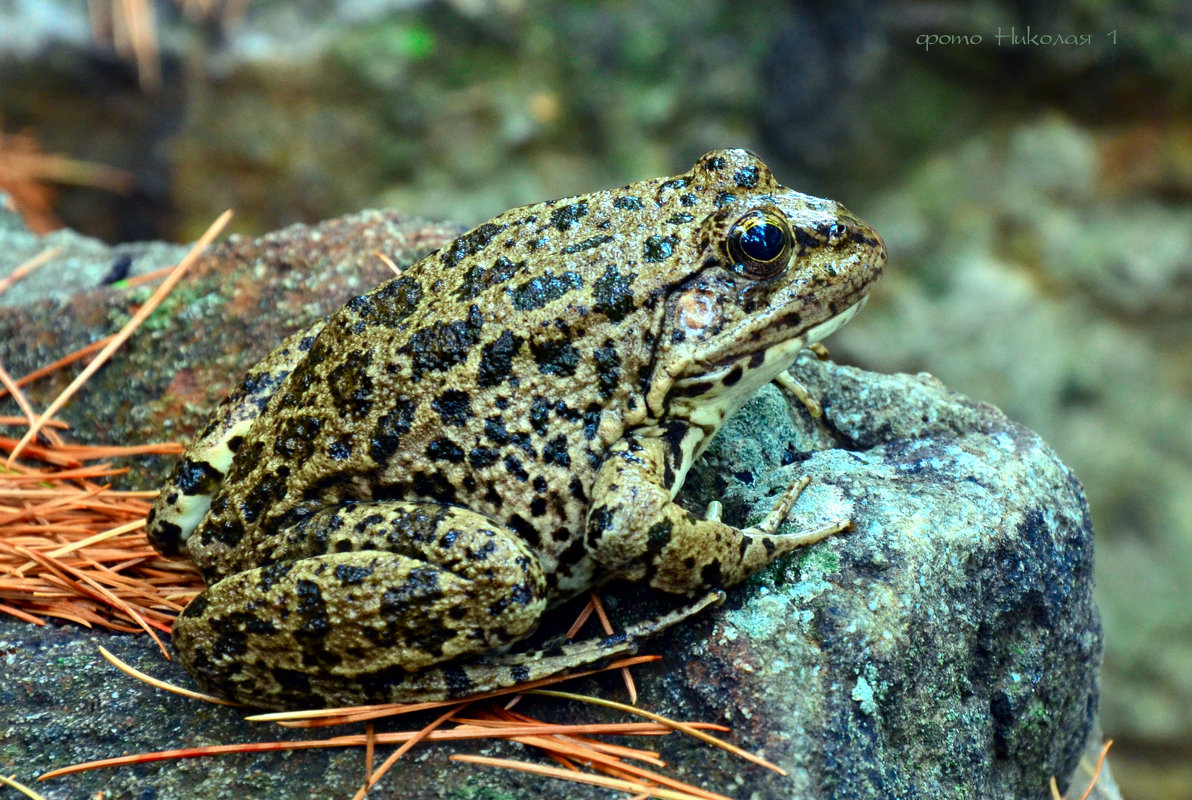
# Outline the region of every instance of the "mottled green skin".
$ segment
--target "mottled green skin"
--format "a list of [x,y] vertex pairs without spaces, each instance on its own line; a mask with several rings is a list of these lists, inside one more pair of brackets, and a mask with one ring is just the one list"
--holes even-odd
[[[265,707],[450,697],[547,674],[633,648],[632,640],[576,646],[573,652],[459,663],[515,641],[533,630],[547,607],[617,574],[677,593],[729,586],[806,540],[774,533],[789,504],[760,527],[746,531],[692,515],[671,502],[693,460],[730,411],[791,364],[799,347],[829,333],[853,314],[884,266],[885,248],[875,233],[837,204],[789,191],[747,150],[709,152],[688,174],[506,211],[285,343],[249,374],[187,451],[154,508],[149,536],[164,553],[187,550],[212,586],[179,617],[173,638],[181,660],[202,686]],[[755,208],[785,220],[791,235],[776,274],[760,278],[730,258],[727,241],[735,223]]]

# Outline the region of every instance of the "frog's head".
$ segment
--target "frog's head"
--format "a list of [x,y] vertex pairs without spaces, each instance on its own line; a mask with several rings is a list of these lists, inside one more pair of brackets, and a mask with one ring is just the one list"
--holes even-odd
[[701,178],[725,181],[722,197],[732,198],[706,217],[700,229],[693,271],[668,294],[664,324],[646,404],[652,417],[686,418],[709,433],[756,390],[793,364],[799,349],[820,340],[842,326],[859,310],[886,263],[886,247],[874,230],[837,203],[794,192],[778,184],[762,161],[744,149],[710,152],[693,169]]

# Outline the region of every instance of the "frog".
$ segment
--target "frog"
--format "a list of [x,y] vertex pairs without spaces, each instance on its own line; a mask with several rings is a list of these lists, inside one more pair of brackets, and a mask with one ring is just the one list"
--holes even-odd
[[[790,552],[848,528],[848,519],[801,531],[780,530],[808,479],[795,479],[759,523],[742,529],[722,521],[718,502],[698,516],[674,501],[691,467],[728,416],[763,386],[784,376],[800,350],[823,339],[857,314],[886,265],[882,237],[840,204],[785,188],[762,159],[744,148],[708,152],[683,174],[516,208],[478,225],[380,285],[284,340],[231,391],[180,458],[149,513],[147,536],[160,553],[192,559],[208,586],[183,609],[172,630],[173,647],[182,665],[206,691],[264,708],[326,707],[449,699],[506,688],[635,652],[644,639],[717,603],[729,588]],[[616,579],[678,597],[678,607],[605,636],[518,652],[516,646],[571,598]]]

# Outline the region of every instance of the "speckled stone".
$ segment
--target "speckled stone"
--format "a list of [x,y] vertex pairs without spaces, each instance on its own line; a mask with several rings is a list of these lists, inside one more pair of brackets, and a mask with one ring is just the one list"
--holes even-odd
[[1047,778],[1071,774],[1096,718],[1102,639],[1092,595],[1093,533],[1080,483],[1043,441],[993,408],[950,392],[930,375],[880,375],[804,357],[795,373],[825,405],[819,422],[768,386],[726,426],[689,483],[691,508],[720,493],[730,521],[734,512],[757,519],[794,473],[814,479],[787,524],[810,528],[842,515],[851,517],[855,527],[766,572],[750,591],[735,592],[709,635],[691,643],[681,655],[687,681],[709,706],[753,731],[768,756],[792,773],[790,783],[766,780],[766,796],[777,796],[784,784],[797,797],[1047,797]]

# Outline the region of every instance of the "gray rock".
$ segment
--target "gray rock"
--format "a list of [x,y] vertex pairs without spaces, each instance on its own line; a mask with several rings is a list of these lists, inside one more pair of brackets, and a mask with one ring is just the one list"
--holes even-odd
[[881,375],[804,358],[796,374],[824,402],[825,416],[817,422],[799,408],[792,416],[776,389],[768,386],[728,424],[690,481],[689,508],[721,495],[731,522],[734,510],[747,510],[740,523],[759,520],[786,483],[805,473],[814,479],[788,523],[808,529],[843,515],[853,518],[855,529],[813,547],[734,593],[709,635],[694,641],[683,652],[688,680],[709,707],[755,726],[767,754],[792,773],[792,784],[773,783],[767,796],[828,797],[1047,797],[1047,778],[1072,774],[1096,717],[1102,639],[1092,592],[1092,528],[1080,483],[1040,438],[991,407],[949,392],[931,376]]

